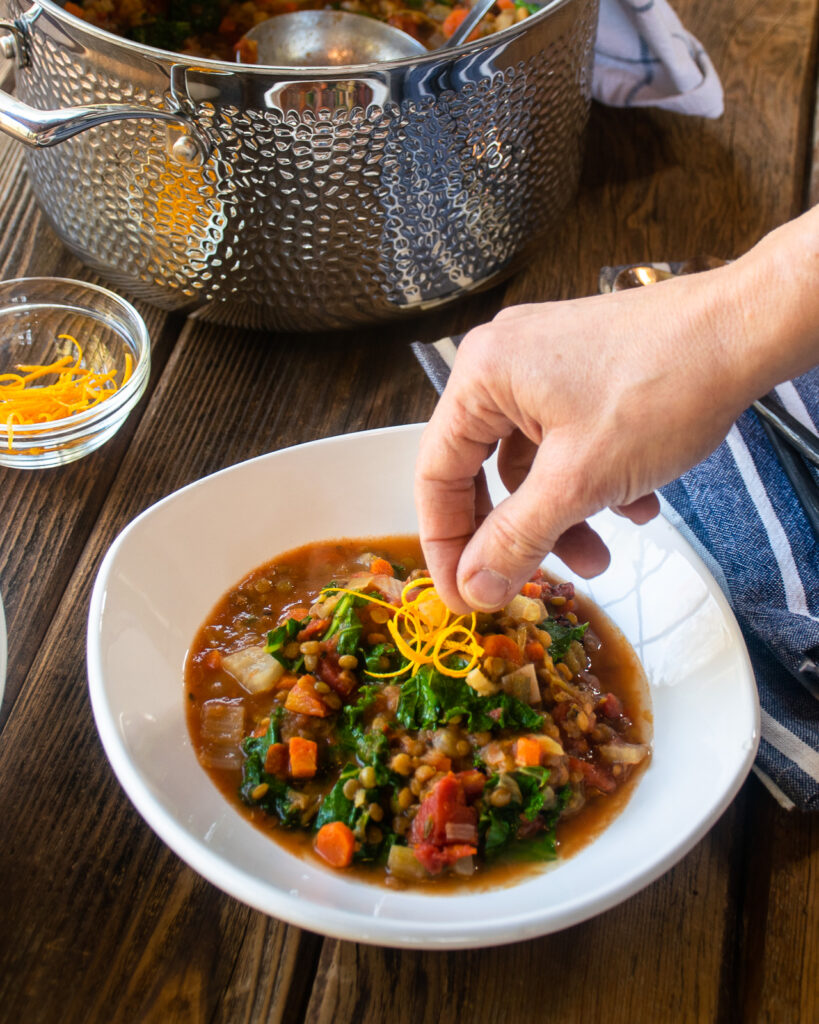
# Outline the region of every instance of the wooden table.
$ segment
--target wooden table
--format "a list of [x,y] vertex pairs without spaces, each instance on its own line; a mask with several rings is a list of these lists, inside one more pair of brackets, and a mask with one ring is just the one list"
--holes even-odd
[[[677,9],[721,69],[727,112],[718,123],[656,113],[594,109],[580,199],[528,269],[499,289],[416,323],[306,339],[208,327],[142,306],[153,340],[154,365],[148,393],[120,433],[95,455],[62,469],[31,473],[0,469],[0,581],[10,635],[8,678],[0,724],[0,1020],[14,1022],[312,1021],[319,1022],[738,1021],[807,1022],[819,1020],[819,818],[782,811],[753,776],[706,839],[664,877],[613,911],[556,935],[493,950],[446,953],[398,952],[322,938],[249,910],[197,876],[159,841],[132,808],[109,768],[94,726],[86,688],[84,638],[89,591],[102,556],[119,530],[148,505],[204,474],[267,451],[324,436],[428,418],[435,396],[405,343],[413,337],[431,338],[478,323],[505,304],[593,293],[599,265],[706,253],[733,257],[819,195],[810,175],[818,0],[678,0]],[[93,278],[58,242],[31,198],[20,147],[1,137],[0,142],[0,278],[35,274]]]

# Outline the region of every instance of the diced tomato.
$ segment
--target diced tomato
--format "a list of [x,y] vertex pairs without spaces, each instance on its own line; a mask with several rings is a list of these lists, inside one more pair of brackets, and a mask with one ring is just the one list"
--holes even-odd
[[523,585],[521,592],[526,597],[539,599],[541,596],[541,585],[535,582],[528,582]]
[[303,642],[314,639],[323,635],[329,627],[331,622],[330,618],[325,618],[311,621],[308,625],[298,632],[296,638],[299,642]]
[[503,634],[491,634],[483,638],[483,645],[485,656],[499,657],[518,665],[522,664],[522,654],[516,642],[512,639]]
[[330,713],[329,709],[315,689],[315,678],[311,675],[302,675],[290,690],[285,702],[285,708],[294,713],[317,717],[326,717]]
[[356,678],[352,673],[344,674],[338,662],[338,654],[334,651],[329,651],[321,656],[316,670],[320,678],[332,688],[341,698],[348,698],[356,687]]
[[289,770],[292,778],[312,778],[317,772],[317,742],[294,735],[288,742],[289,754]]
[[465,795],[468,801],[476,799],[482,795],[485,786],[486,778],[483,773],[476,769],[469,769],[464,771],[457,773],[456,777],[461,783],[463,787]]
[[447,823],[468,823],[477,826],[477,809],[467,805],[464,785],[451,771],[436,784],[432,791],[421,804],[410,828],[409,839],[411,846],[426,841],[438,846],[452,845],[447,839],[446,830]]
[[604,793],[611,793],[616,787],[616,783],[606,770],[591,763],[574,757],[568,757],[569,765],[571,769],[582,772],[586,785],[590,786],[599,790]]
[[269,774],[281,777],[287,775],[288,757],[288,747],[283,743],[273,743],[268,749],[265,759],[264,770]]
[[563,722],[567,716],[571,705],[571,701],[561,701],[555,705],[551,712],[553,720],[558,723]]
[[477,848],[467,844],[455,844],[441,848],[430,842],[423,842],[413,847],[413,852],[418,860],[430,874],[438,874],[446,867],[467,856],[474,856],[477,852]]
[[623,704],[615,694],[608,692],[597,705],[597,709],[603,716],[614,720],[623,714]]

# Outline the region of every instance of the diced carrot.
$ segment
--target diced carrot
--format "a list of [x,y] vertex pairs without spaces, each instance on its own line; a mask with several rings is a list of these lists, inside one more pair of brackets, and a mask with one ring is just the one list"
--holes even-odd
[[272,743],[268,749],[265,759],[264,770],[269,774],[281,777],[287,775],[288,755],[288,747],[283,743]]
[[446,39],[452,36],[455,31],[465,19],[468,13],[467,8],[461,7],[456,7],[447,15],[442,24],[442,32]]
[[516,764],[523,767],[531,767],[540,765],[541,753],[541,746],[535,737],[519,737],[516,743],[515,756]]
[[352,862],[355,845],[355,838],[350,828],[341,821],[333,821],[322,826],[318,831],[315,842],[315,850],[327,863],[336,868],[344,868],[349,866]]
[[532,582],[528,582],[523,585],[521,592],[524,596],[531,598],[540,598],[541,594],[541,587],[538,583]]
[[315,678],[311,675],[302,675],[290,690],[285,702],[285,708],[294,713],[317,717],[326,717],[330,713],[329,709],[315,689]]
[[503,634],[490,634],[484,638],[483,645],[486,656],[500,657],[515,664],[522,664],[522,658],[521,652],[516,642]]
[[375,575],[386,575],[394,578],[395,573],[393,567],[390,562],[385,559],[377,557],[372,560],[369,571]]
[[219,650],[213,649],[208,652],[203,659],[206,667],[211,670],[215,670],[219,669],[222,663],[222,655]]
[[496,0],[496,5],[501,11],[506,10],[513,10],[516,5],[514,0]]
[[526,644],[524,649],[526,657],[529,661],[536,662],[543,660],[545,653],[545,647],[538,641],[531,641]]
[[308,641],[324,634],[330,626],[331,619],[326,618],[324,619],[317,619],[312,621],[305,627],[297,633],[296,639],[300,642]]
[[84,17],[84,11],[81,6],[68,0],[68,2],[64,4],[64,10],[73,15],[82,18]]
[[291,673],[284,673],[275,685],[275,689],[278,691],[291,689],[297,682],[297,677]]
[[252,733],[252,736],[257,738],[265,735],[268,729],[270,720],[269,717],[265,717],[258,722]]
[[293,778],[311,778],[316,774],[317,766],[317,742],[297,736],[293,736],[288,740],[289,752],[290,774]]

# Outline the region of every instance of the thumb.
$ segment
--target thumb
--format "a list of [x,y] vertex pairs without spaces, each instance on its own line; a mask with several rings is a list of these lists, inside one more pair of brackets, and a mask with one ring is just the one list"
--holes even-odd
[[515,595],[540,565],[546,554],[553,550],[580,575],[591,576],[606,568],[609,558],[607,549],[595,532],[583,521],[594,509],[586,495],[571,492],[571,474],[564,472],[545,454],[545,448],[541,447],[526,478],[517,490],[492,510],[469,541],[460,558],[457,571],[458,589],[465,602],[477,610],[490,611],[501,607]]

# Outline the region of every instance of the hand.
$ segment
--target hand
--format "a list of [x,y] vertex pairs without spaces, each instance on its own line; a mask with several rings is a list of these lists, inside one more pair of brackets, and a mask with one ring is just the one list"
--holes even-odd
[[[726,435],[734,419],[758,392],[771,386],[769,359],[756,358],[760,336],[770,332],[769,348],[783,337],[775,328],[776,301],[754,302],[765,261],[756,250],[728,267],[621,293],[572,301],[511,307],[464,337],[448,385],[423,436],[416,471],[416,494],[422,543],[428,567],[445,602],[455,610],[494,610],[507,602],[551,550],[583,577],[597,574],[608,566],[608,550],[584,520],[609,505],[640,524],[656,515],[660,507],[654,491],[709,454]],[[491,510],[480,467],[499,441],[498,469],[511,496]]]

